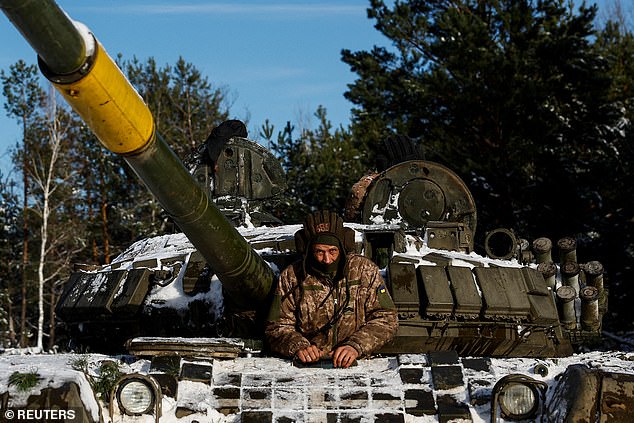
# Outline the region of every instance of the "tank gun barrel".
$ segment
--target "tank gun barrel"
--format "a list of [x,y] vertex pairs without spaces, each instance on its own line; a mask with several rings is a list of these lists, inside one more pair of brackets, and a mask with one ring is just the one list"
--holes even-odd
[[0,0],[0,7],[5,14],[43,61],[52,69],[61,74],[69,74],[79,69],[84,62],[86,54],[84,41],[73,23],[53,1],[22,1]]
[[73,22],[53,0],[28,1],[0,0],[0,8],[37,53],[41,70],[71,106],[83,119],[105,148],[123,157],[210,265],[222,283],[228,297],[238,308],[255,309],[268,295],[274,280],[272,271],[263,259],[256,254],[246,241],[210,200],[204,190],[196,183],[180,160],[156,132],[153,116],[143,100],[96,39],[83,25]]

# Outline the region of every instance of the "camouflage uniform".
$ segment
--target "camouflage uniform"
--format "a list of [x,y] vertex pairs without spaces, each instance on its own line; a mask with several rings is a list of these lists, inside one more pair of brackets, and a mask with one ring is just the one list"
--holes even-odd
[[332,352],[336,346],[349,345],[358,351],[360,356],[367,356],[391,340],[395,335],[398,324],[396,309],[377,267],[372,261],[358,254],[348,254],[342,277],[335,283],[324,277],[318,277],[305,271],[305,262],[301,260],[286,268],[281,274],[266,329],[266,334],[272,350],[285,356],[293,357],[299,350],[314,344],[325,353]]

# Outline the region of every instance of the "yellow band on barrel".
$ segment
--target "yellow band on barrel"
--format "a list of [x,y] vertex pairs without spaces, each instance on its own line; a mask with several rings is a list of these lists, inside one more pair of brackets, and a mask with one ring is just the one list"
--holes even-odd
[[114,153],[126,155],[143,150],[153,138],[154,130],[154,124],[152,115],[143,100],[99,43],[97,43],[97,51],[92,69],[78,81],[71,83],[54,84],[72,107],[83,119],[106,148]]

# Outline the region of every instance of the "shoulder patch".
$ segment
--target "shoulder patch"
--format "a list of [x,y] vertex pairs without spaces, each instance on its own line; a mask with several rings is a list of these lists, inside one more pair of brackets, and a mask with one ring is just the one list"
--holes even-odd
[[377,298],[381,306],[385,309],[392,309],[390,310],[397,309],[391,297],[386,288],[385,284],[381,284],[377,289],[376,294],[377,292]]

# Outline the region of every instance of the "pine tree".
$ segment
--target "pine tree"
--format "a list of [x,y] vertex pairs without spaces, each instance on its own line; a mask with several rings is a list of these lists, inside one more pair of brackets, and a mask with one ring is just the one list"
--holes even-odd
[[289,123],[278,135],[275,143],[269,138],[274,129],[266,125],[262,128],[262,134],[270,142],[272,151],[278,156],[286,173],[289,189],[282,203],[277,206],[277,212],[284,222],[301,222],[307,213],[320,209],[328,209],[342,214],[345,202],[351,186],[365,173],[368,160],[348,130],[342,127],[333,130],[332,123],[328,120],[326,108],[319,106],[314,114],[319,123],[316,129],[306,129],[296,138],[293,133],[294,127]]
[[634,189],[631,183],[634,177],[634,131],[631,126],[634,119],[634,34],[623,25],[624,20],[619,19],[614,21],[607,21],[598,34],[594,47],[598,53],[607,61],[612,83],[610,94],[612,100],[622,106],[624,113],[619,125],[600,128],[606,135],[616,131],[620,137],[606,137],[606,144],[611,139],[617,140],[608,144],[610,153],[594,157],[594,171],[591,183],[595,200],[593,204],[598,217],[594,223],[596,238],[594,242],[599,250],[603,251],[603,263],[610,275],[611,293],[618,295],[619,300],[610,302],[611,318],[606,324],[610,329],[627,328],[634,319],[634,312],[629,305],[634,298],[634,291],[629,283],[634,277],[634,206],[631,199],[634,195]]
[[28,291],[33,282],[30,274],[29,241],[30,236],[28,215],[29,207],[28,199],[29,195],[28,162],[29,146],[33,141],[32,133],[30,127],[33,120],[37,118],[37,113],[41,105],[44,95],[38,81],[38,72],[35,65],[27,65],[22,59],[10,66],[8,74],[3,69],[0,75],[3,87],[3,93],[6,99],[4,106],[8,116],[17,119],[22,129],[22,153],[17,152],[14,156],[14,161],[22,174],[22,186],[23,190],[22,201],[22,258],[20,278],[22,282],[20,294],[21,299],[20,326],[20,347],[26,347],[28,335],[27,323]]
[[16,316],[15,300],[18,298],[16,292],[18,287],[15,282],[19,280],[21,253],[21,238],[20,219],[21,211],[14,181],[7,179],[0,172],[0,257],[3,257],[0,261],[0,347],[12,347],[17,346],[16,330],[15,326]]
[[592,196],[582,185],[592,179],[592,157],[606,154],[617,133],[606,134],[596,128],[615,127],[622,117],[620,106],[610,98],[610,78],[605,60],[592,49],[594,8],[582,6],[576,12],[563,0],[529,1],[397,1],[389,8],[383,1],[373,0],[369,15],[376,20],[376,28],[392,41],[392,48],[376,47],[370,52],[343,52],[343,59],[359,77],[345,94],[357,107],[353,112],[353,133],[358,137],[366,137],[369,147],[376,149],[377,141],[391,131],[423,139],[427,158],[443,163],[459,173],[470,186],[480,210],[479,217],[489,230],[502,225],[526,231],[555,234],[584,232],[588,216],[584,213]]

